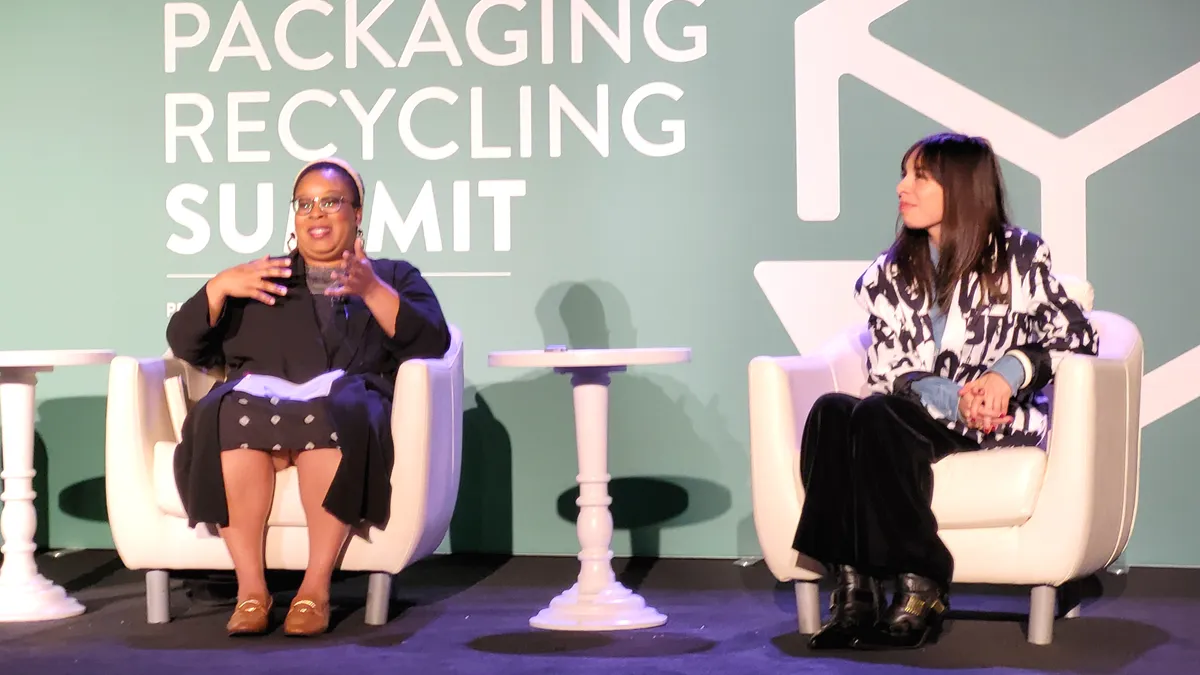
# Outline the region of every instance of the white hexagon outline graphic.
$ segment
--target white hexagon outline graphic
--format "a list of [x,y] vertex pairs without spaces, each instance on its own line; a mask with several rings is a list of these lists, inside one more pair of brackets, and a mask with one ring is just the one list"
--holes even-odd
[[[909,0],[827,0],[796,18],[794,31],[796,74],[797,215],[804,221],[830,221],[839,217],[841,196],[839,78],[851,74],[873,88],[952,130],[988,137],[999,155],[1041,179],[1041,232],[1054,252],[1056,271],[1087,279],[1086,178],[1200,113],[1200,63],[1195,64],[1069,136],[1058,137],[870,35],[869,25]],[[847,324],[864,317],[849,293],[811,293],[796,289],[849,288],[870,260],[764,261],[755,266],[754,276],[800,354],[811,350]],[[1141,419],[1144,427],[1200,397],[1200,347],[1195,347],[1144,376]],[[823,317],[812,323],[806,317]]]

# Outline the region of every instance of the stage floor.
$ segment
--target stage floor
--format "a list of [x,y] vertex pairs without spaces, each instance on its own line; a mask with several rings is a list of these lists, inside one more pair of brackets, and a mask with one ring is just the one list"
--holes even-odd
[[[1029,593],[1019,589],[956,587],[952,596],[952,618],[940,643],[920,651],[871,654],[809,652],[797,630],[793,591],[771,578],[762,563],[744,569],[727,560],[616,560],[617,575],[670,618],[660,629],[598,634],[544,632],[529,628],[528,618],[575,579],[575,558],[439,556],[422,562],[399,575],[393,584],[391,621],[381,628],[363,625],[366,576],[340,578],[334,588],[334,625],[328,635],[313,639],[285,638],[280,630],[264,638],[226,638],[222,627],[233,607],[210,598],[193,597],[178,579],[173,583],[171,624],[146,625],[143,574],[126,570],[111,551],[83,551],[39,559],[43,574],[64,585],[89,608],[83,616],[53,623],[0,624],[0,672],[5,674],[114,673],[133,675],[235,672],[254,675],[316,673],[554,673],[683,673],[910,673],[921,670],[989,673],[1049,672],[1166,674],[1200,672],[1200,570],[1136,568],[1123,577],[1102,573],[1084,583],[1082,617],[1056,621],[1054,644],[1042,648],[1025,643],[1023,620]],[[271,575],[279,624],[298,580],[298,575]]]

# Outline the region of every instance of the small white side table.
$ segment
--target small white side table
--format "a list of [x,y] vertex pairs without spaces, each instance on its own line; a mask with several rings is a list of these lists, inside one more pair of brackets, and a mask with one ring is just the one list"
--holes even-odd
[[608,490],[610,478],[607,468],[608,388],[611,373],[626,371],[628,366],[683,363],[691,360],[691,350],[687,348],[635,348],[627,349],[538,350],[490,353],[488,363],[495,367],[545,367],[570,376],[573,390],[580,490],[577,529],[581,550],[578,556],[581,566],[577,582],[529,620],[532,627],[551,630],[594,631],[648,628],[663,625],[668,618],[645,603],[644,599],[617,581],[611,565],[613,525]]
[[0,550],[4,557],[0,570],[0,622],[16,622],[60,619],[79,615],[86,609],[62,588],[41,576],[36,566],[34,537],[37,521],[32,484],[34,476],[35,391],[38,372],[48,372],[57,367],[106,364],[114,358],[114,352],[95,350],[0,351],[0,419],[3,467],[0,476],[4,489],[0,496],[0,530],[4,543]]

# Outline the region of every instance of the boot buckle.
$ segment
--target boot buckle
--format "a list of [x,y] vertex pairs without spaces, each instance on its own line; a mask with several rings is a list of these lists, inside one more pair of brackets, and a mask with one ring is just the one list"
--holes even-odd
[[943,602],[938,598],[927,599],[915,594],[907,594],[903,605],[900,611],[915,616],[924,616],[926,609],[931,609],[934,613],[940,614],[944,612],[946,608]]

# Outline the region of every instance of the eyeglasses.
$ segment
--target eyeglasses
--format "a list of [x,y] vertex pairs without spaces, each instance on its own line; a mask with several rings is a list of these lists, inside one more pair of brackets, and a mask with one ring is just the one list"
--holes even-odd
[[303,198],[297,198],[290,201],[293,212],[301,214],[308,214],[312,212],[314,204],[318,205],[320,211],[326,214],[332,214],[338,212],[346,200],[345,197],[338,196],[334,197],[324,197],[318,200]]

